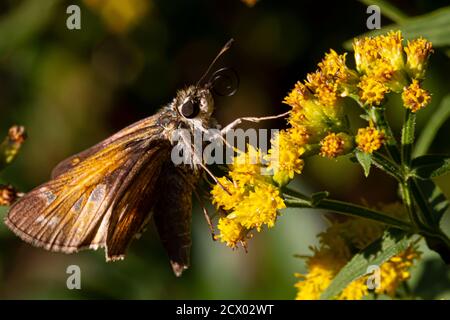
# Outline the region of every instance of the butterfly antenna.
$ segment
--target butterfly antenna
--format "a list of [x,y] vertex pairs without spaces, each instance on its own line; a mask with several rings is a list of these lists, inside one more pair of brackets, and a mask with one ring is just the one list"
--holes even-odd
[[199,80],[196,85],[198,87],[199,85],[210,72],[212,68],[217,61],[224,53],[230,49],[232,44],[234,41],[234,39],[232,37],[224,46],[210,64],[206,71]]

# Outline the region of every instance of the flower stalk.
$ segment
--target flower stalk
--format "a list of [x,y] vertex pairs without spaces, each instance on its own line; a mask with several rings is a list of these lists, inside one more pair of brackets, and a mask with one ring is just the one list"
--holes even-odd
[[288,188],[286,188],[283,194],[285,198],[285,202],[288,207],[305,208],[326,210],[354,217],[364,218],[385,224],[391,227],[396,228],[411,233],[416,233],[418,230],[413,227],[410,223],[393,217],[389,215],[366,207],[343,201],[326,198],[316,202],[311,198],[298,192]]

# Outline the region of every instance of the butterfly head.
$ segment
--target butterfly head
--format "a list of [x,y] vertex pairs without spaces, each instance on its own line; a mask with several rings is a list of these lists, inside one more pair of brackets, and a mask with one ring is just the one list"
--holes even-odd
[[207,127],[214,109],[214,102],[212,94],[212,91],[217,92],[216,88],[217,80],[224,77],[223,76],[222,72],[228,68],[223,68],[215,72],[206,83],[204,81],[217,61],[231,46],[234,40],[230,39],[220,51],[210,64],[206,71],[198,81],[196,85],[190,86],[185,89],[179,91],[172,105],[175,108],[183,123],[187,124],[190,128],[205,128]]
[[191,86],[187,88],[179,91],[173,105],[184,123],[194,126],[200,125],[204,127],[208,124],[214,109],[214,102],[211,90],[207,87]]

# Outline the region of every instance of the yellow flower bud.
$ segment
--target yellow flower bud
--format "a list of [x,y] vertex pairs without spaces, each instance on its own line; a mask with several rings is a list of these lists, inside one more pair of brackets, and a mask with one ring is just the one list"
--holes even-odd
[[408,74],[414,79],[424,79],[429,57],[433,51],[432,47],[432,43],[422,38],[418,38],[408,43],[404,50],[405,50],[407,58],[406,67]]

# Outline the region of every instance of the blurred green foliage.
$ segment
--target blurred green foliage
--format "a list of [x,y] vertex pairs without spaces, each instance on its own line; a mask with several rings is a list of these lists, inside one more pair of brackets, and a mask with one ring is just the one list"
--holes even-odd
[[[165,0],[147,0],[146,15],[137,17],[130,28],[111,28],[111,11],[99,9],[95,0],[80,1],[82,30],[68,30],[66,8],[73,2],[61,0],[9,0],[0,2],[0,136],[4,136],[11,124],[17,123],[26,126],[29,137],[17,159],[0,177],[0,183],[10,183],[24,192],[47,180],[52,167],[66,157],[95,143],[134,121],[150,115],[173,97],[177,89],[197,80],[221,46],[231,37],[236,38],[236,45],[221,63],[238,71],[242,84],[235,97],[218,97],[216,115],[220,123],[225,124],[240,116],[276,114],[288,110],[280,103],[293,84],[315,69],[315,65],[330,47],[342,53],[345,40],[366,32],[366,6],[358,2],[277,1],[261,0],[251,9],[238,0]],[[174,277],[165,254],[152,228],[138,241],[134,242],[125,261],[105,264],[102,252],[84,252],[73,255],[53,254],[27,245],[14,236],[4,225],[0,225],[0,298],[74,299],[89,298],[151,299],[212,298],[278,298],[290,299],[295,296],[293,273],[303,271],[303,261],[292,256],[309,253],[308,247],[316,243],[315,235],[324,228],[324,222],[316,212],[287,210],[273,229],[257,235],[250,244],[248,254],[242,250],[234,251],[212,240],[200,209],[196,205],[193,216],[192,267],[179,279]],[[318,157],[307,160],[305,174],[297,182],[299,188],[310,191],[328,190],[336,197],[356,202],[378,203],[396,201],[395,182],[374,170],[366,180],[359,166],[345,159],[327,160]],[[424,261],[417,268],[411,281],[413,292],[425,298],[450,297],[450,271],[425,247]],[[432,104],[418,116],[419,132],[448,92],[450,63],[443,46],[432,57],[425,87],[434,94]],[[422,15],[444,6],[446,1],[399,1],[392,3],[408,16]],[[66,267],[72,264],[80,265],[82,272],[82,290],[67,290],[66,285]],[[431,148],[432,152],[450,152],[448,120],[440,129]],[[402,115],[399,101],[391,98],[390,120],[398,131]],[[436,182],[450,196],[450,180],[447,174]],[[350,105],[349,114],[357,122],[357,105]],[[274,121],[260,126],[281,128],[283,121]],[[383,26],[395,22],[383,17]],[[7,210],[0,207],[0,216],[4,216]]]

